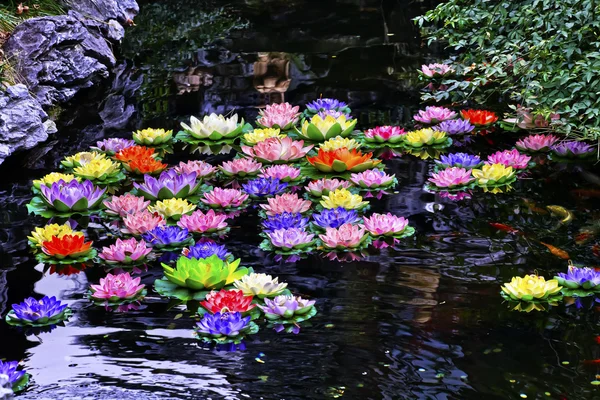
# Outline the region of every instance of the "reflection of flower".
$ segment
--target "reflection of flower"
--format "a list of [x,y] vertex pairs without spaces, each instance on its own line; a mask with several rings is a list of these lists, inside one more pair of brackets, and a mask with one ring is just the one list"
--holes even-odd
[[221,290],[217,292],[212,290],[207,296],[205,300],[201,302],[202,307],[212,313],[223,312],[236,312],[245,313],[256,307],[256,304],[252,304],[253,296],[245,296],[241,290]]
[[194,245],[183,251],[184,256],[188,258],[193,258],[200,259],[207,258],[213,255],[215,255],[222,260],[227,260],[228,252],[225,246],[218,244],[214,242],[199,242]]
[[315,223],[322,228],[338,228],[345,224],[351,224],[357,222],[359,219],[358,212],[355,210],[348,210],[342,207],[338,207],[330,209],[325,209],[319,214],[314,214],[313,217]]
[[54,224],[50,224],[43,227],[37,227],[31,232],[31,236],[28,237],[30,244],[37,247],[42,247],[42,243],[50,240],[54,237],[61,238],[66,235],[72,235],[83,236],[83,233],[81,232],[74,231],[68,223],[63,224],[65,225]]
[[276,137],[272,137],[260,142],[253,146],[242,146],[242,151],[246,154],[264,163],[285,163],[297,161],[302,158],[314,147],[311,145],[304,147],[304,140],[296,141],[289,137],[280,138]]
[[314,235],[307,232],[303,229],[299,228],[289,228],[285,229],[279,229],[271,231],[267,231],[266,233],[274,247],[282,248],[283,250],[288,251],[292,249],[301,249],[312,243]]
[[484,164],[481,169],[475,169],[471,170],[472,175],[476,180],[477,184],[481,186],[492,186],[496,184],[503,184],[513,179],[515,175],[515,171],[512,167],[508,167],[502,164]]
[[74,180],[67,183],[60,179],[58,182],[52,183],[51,187],[45,186],[40,187],[42,198],[46,204],[60,212],[67,212],[86,211],[95,208],[101,201],[106,189],[101,189],[94,186],[91,181],[87,180],[81,183]]
[[129,193],[125,194],[120,196],[114,196],[110,199],[104,200],[103,204],[106,208],[105,212],[110,215],[114,215],[122,217],[128,214],[133,214],[146,210],[151,201],[147,201],[142,197],[135,196]]
[[561,157],[578,157],[590,155],[596,152],[596,149],[592,146],[586,143],[578,141],[565,141],[551,147],[552,152],[557,155]]
[[62,303],[54,297],[44,296],[42,299],[38,300],[32,297],[26,299],[21,304],[12,304],[12,311],[15,313],[10,313],[7,317],[9,321],[27,324],[32,324],[41,325],[55,323],[64,319],[67,309],[67,305]]
[[191,213],[197,206],[184,199],[171,198],[156,202],[155,204],[148,207],[148,211],[162,215],[166,219],[173,218],[171,219],[179,220],[182,215]]
[[397,143],[401,141],[406,133],[402,128],[395,126],[382,126],[369,129],[364,132],[365,139],[370,142],[378,142],[382,143],[384,142]]
[[306,190],[313,196],[318,197],[329,194],[329,192],[335,190],[339,188],[348,188],[352,185],[350,182],[333,178],[323,178],[319,180],[312,181],[306,186]]
[[214,210],[210,210],[204,213],[200,210],[195,210],[191,215],[183,215],[177,223],[180,227],[188,229],[190,232],[199,233],[211,233],[225,229],[228,225],[226,221],[227,217],[225,214],[217,214]]
[[286,212],[293,213],[303,213],[309,210],[311,206],[311,201],[299,198],[297,194],[283,193],[285,194],[278,195],[273,198],[267,198],[268,204],[261,204],[260,207],[264,209],[269,216]]
[[143,239],[153,246],[160,246],[173,245],[187,241],[189,238],[189,232],[186,228],[182,228],[178,226],[158,226],[146,232],[142,236]]
[[92,300],[101,301],[115,302],[119,301],[137,299],[145,288],[145,284],[140,284],[141,278],[139,277],[133,279],[129,273],[124,273],[116,275],[108,273],[105,278],[101,278],[99,284],[95,285],[94,284],[90,285],[91,292],[90,296]]
[[277,128],[283,130],[289,130],[298,122],[299,116],[299,106],[292,106],[288,103],[282,103],[280,104],[271,104],[266,106],[263,110],[259,111],[259,117],[256,121],[257,125],[267,128]]
[[272,275],[252,273],[242,277],[241,279],[234,282],[234,286],[246,295],[256,296],[262,299],[266,297],[274,297],[282,293],[287,288],[287,283],[279,283],[277,277],[273,278]]
[[549,151],[552,146],[558,141],[558,137],[552,135],[548,135],[540,134],[538,135],[530,135],[524,138],[517,141],[515,145],[518,149],[522,151],[537,152],[544,152]]
[[123,223],[125,227],[122,231],[129,234],[136,235],[140,235],[158,226],[167,224],[165,220],[162,216],[158,214],[154,214],[146,210],[133,214],[129,214],[123,217]]
[[294,167],[290,165],[274,165],[262,169],[260,176],[264,178],[274,178],[286,183],[294,180],[300,177],[301,172],[300,168]]
[[187,173],[179,174],[174,170],[170,170],[161,173],[158,179],[149,175],[144,175],[144,183],[140,184],[134,181],[133,185],[137,190],[141,194],[147,199],[151,200],[175,198],[184,198],[195,193],[199,185],[196,179],[196,173]]
[[336,118],[330,115],[329,115],[322,119],[320,115],[315,115],[309,120],[304,120],[301,130],[296,132],[305,139],[321,142],[335,137],[337,136],[346,137],[350,135],[356,124],[357,120],[348,119],[344,114]]
[[543,277],[535,275],[527,275],[524,277],[513,277],[510,283],[507,283],[503,286],[501,288],[504,294],[514,300],[532,301],[533,300],[545,300],[554,295],[558,294],[562,288],[556,279],[552,279],[547,281]]
[[0,375],[4,375],[7,376],[9,382],[12,387],[24,377],[27,371],[21,370],[17,370],[18,366],[18,361],[0,361]]
[[326,228],[325,234],[318,235],[326,248],[333,249],[340,249],[340,250],[359,247],[364,241],[368,235],[365,230],[365,228],[359,225],[353,225],[348,223],[343,225],[338,228]]
[[385,187],[391,185],[394,179],[394,176],[388,175],[383,171],[378,169],[372,169],[357,173],[353,173],[349,178],[351,182],[360,187],[367,188],[374,188]]
[[238,207],[242,206],[249,196],[237,189],[225,189],[216,187],[209,192],[204,192],[204,198],[201,199],[202,202],[212,208],[225,208]]
[[284,212],[270,216],[262,222],[263,227],[265,231],[272,231],[281,229],[296,228],[304,228],[308,223],[308,218],[303,218],[301,214],[295,213]]
[[234,337],[244,333],[244,331],[249,325],[251,317],[242,317],[241,312],[217,312],[213,314],[206,313],[201,321],[197,323],[196,331],[200,334],[212,336],[216,338],[224,336],[229,337]]
[[240,158],[224,162],[219,168],[224,174],[228,176],[232,176],[237,175],[243,177],[248,175],[253,176],[257,174],[262,166],[262,164],[250,158]]
[[280,180],[276,178],[258,178],[249,181],[242,185],[245,192],[254,197],[262,197],[275,195],[283,192],[287,188],[288,184],[284,182],[280,182]]
[[182,257],[178,258],[175,269],[163,263],[162,265],[165,276],[169,281],[181,287],[185,287],[194,290],[203,290],[220,289],[230,284],[246,275],[250,271],[245,267],[239,267],[240,258],[230,263],[222,260],[217,255],[213,255],[207,258],[201,259]]
[[220,140],[224,138],[231,138],[236,136],[242,131],[243,119],[241,120],[242,124],[238,124],[238,116],[236,113],[231,117],[227,118],[222,115],[218,115],[213,113],[200,120],[193,116],[190,119],[190,125],[183,123],[181,123],[182,128],[190,135],[197,139]]
[[456,112],[444,107],[432,106],[428,106],[425,110],[421,110],[415,115],[412,117],[417,121],[426,124],[436,124],[448,120],[455,118],[457,116]]
[[342,188],[334,191],[331,191],[328,195],[324,195],[320,203],[324,208],[329,209],[340,207],[347,209],[358,209],[362,208],[367,205],[368,205],[368,201],[363,201],[362,196],[356,194],[352,194],[349,190]]
[[469,121],[461,119],[455,119],[451,120],[447,120],[442,122],[433,128],[437,130],[445,132],[449,135],[455,135],[468,133],[474,130],[475,126],[470,123]]
[[467,110],[462,110],[461,115],[464,119],[469,121],[472,124],[478,127],[490,125],[494,123],[498,120],[498,116],[494,112],[483,110],[476,110],[471,109]]
[[499,151],[488,156],[488,163],[493,164],[502,164],[506,166],[510,166],[516,169],[522,169],[527,168],[528,164],[532,157],[520,153],[516,148],[511,150]]
[[280,129],[274,128],[266,128],[264,129],[256,129],[250,132],[243,135],[244,142],[250,145],[253,145],[263,141],[269,138],[274,137],[282,138],[287,135],[280,133]]
[[440,171],[437,173],[432,173],[432,177],[427,180],[432,183],[436,186],[442,188],[453,188],[457,186],[462,186],[467,185],[473,180],[471,176],[471,170],[463,168],[454,167],[450,167]]
[[344,148],[332,151],[324,151],[320,149],[315,157],[307,157],[307,161],[320,171],[325,172],[343,172],[347,171],[356,172],[360,172],[372,168],[382,161],[373,159],[372,160],[373,153],[362,153],[358,150],[349,150]]
[[391,213],[383,214],[374,213],[373,215],[364,218],[364,227],[370,233],[375,236],[399,234],[403,232],[408,225],[408,220],[403,217],[399,217],[392,214]]
[[166,143],[172,138],[173,130],[156,129],[148,128],[147,129],[139,130],[133,133],[133,140],[137,143],[141,145],[152,146],[157,146]]
[[317,301],[303,299],[299,296],[287,295],[280,295],[272,299],[264,299],[265,305],[263,306],[259,305],[259,308],[264,312],[267,319],[290,318],[296,315],[303,315],[307,313],[315,303]]
[[113,244],[107,247],[103,247],[102,251],[99,255],[99,258],[103,259],[106,263],[111,264],[117,263],[122,264],[129,264],[144,260],[147,255],[151,252],[151,248],[147,247],[144,240],[139,241],[135,238],[131,238],[126,240],[117,239],[115,244]]
[[600,282],[600,273],[593,268],[584,267],[580,268],[572,265],[569,265],[567,273],[559,273],[555,278],[559,284],[569,289],[576,289],[581,287],[585,290],[594,289]]
[[47,255],[56,259],[75,258],[85,255],[91,252],[92,250],[91,246],[93,242],[85,242],[85,239],[83,235],[73,234],[67,234],[60,237],[53,236],[49,241],[42,242],[42,251]]
[[193,172],[196,173],[197,178],[202,178],[206,179],[210,177],[216,173],[217,168],[206,162],[197,160],[191,160],[187,162],[180,162],[179,165],[174,167],[175,171],[180,174],[191,173]]
[[438,131],[431,128],[427,128],[409,132],[405,136],[405,143],[412,147],[421,147],[425,145],[434,145],[444,143],[447,139],[446,133],[442,131]]
[[479,156],[465,153],[453,153],[446,155],[441,155],[439,160],[434,161],[439,165],[446,167],[458,167],[467,169],[474,168],[481,165],[482,161]]
[[324,151],[332,151],[340,149],[345,148],[349,150],[356,149],[360,148],[361,144],[354,139],[344,138],[340,136],[335,137],[327,140],[319,145],[319,149],[321,149]]

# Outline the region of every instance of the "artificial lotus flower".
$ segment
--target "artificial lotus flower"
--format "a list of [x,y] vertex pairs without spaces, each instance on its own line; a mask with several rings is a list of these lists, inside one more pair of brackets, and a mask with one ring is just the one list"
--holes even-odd
[[123,240],[118,238],[115,243],[107,247],[103,247],[98,257],[104,260],[108,264],[123,264],[125,265],[138,263],[144,261],[152,249],[146,245],[144,240],[138,240],[134,238]]
[[74,259],[83,256],[92,252],[92,247],[91,249],[92,242],[85,242],[85,239],[83,235],[72,234],[67,234],[60,237],[53,236],[50,240],[42,243],[42,251],[47,255],[56,259],[61,260],[67,258]]
[[187,200],[183,199],[172,198],[169,199],[158,201],[155,204],[148,207],[148,211],[152,213],[157,213],[164,217],[162,218],[168,219],[179,220],[183,214],[189,214],[196,209],[196,205],[191,203]]
[[136,143],[140,145],[151,146],[158,146],[166,143],[170,141],[172,137],[173,131],[171,130],[160,129],[146,128],[148,129],[139,130],[133,133],[133,139]]
[[249,181],[242,185],[244,191],[248,194],[253,198],[260,198],[269,196],[273,196],[284,192],[288,185],[287,183],[283,182],[276,178],[258,178]]
[[96,152],[80,152],[74,155],[65,157],[60,163],[65,167],[71,169],[84,165],[94,160],[107,159],[107,157],[105,154]]
[[148,157],[146,158],[140,158],[132,160],[123,164],[123,167],[129,172],[138,175],[151,174],[155,175],[160,173],[166,169],[168,165],[152,157]]
[[431,146],[441,144],[447,142],[447,137],[446,133],[442,131],[438,131],[431,128],[426,128],[407,133],[405,137],[405,143],[409,146],[414,147]]
[[545,152],[550,151],[551,147],[558,141],[558,137],[551,135],[540,134],[538,135],[530,135],[524,138],[517,141],[515,146],[518,150],[530,152]]
[[149,200],[161,200],[175,198],[185,198],[195,193],[200,185],[196,178],[196,173],[187,173],[179,174],[174,170],[163,171],[158,178],[153,177],[145,174],[143,183],[134,182],[133,185],[139,194]]
[[260,204],[260,207],[264,209],[269,217],[270,216],[286,212],[293,213],[303,213],[309,210],[312,204],[311,201],[299,198],[297,194],[293,193],[283,193],[285,194],[277,195],[273,198],[267,198],[268,204]]
[[280,129],[276,128],[265,128],[263,129],[255,129],[252,131],[243,135],[243,140],[246,144],[251,146],[263,141],[269,138],[273,137],[280,138],[280,139],[286,137],[286,135],[280,133]]
[[87,180],[81,183],[74,180],[67,182],[60,180],[48,186],[42,185],[40,188],[42,200],[50,207],[60,212],[75,212],[91,210],[95,208],[99,205],[106,190],[95,187],[91,181]]
[[105,153],[109,155],[113,155],[126,148],[131,147],[135,145],[134,141],[130,139],[116,138],[109,138],[101,141],[96,142],[96,146],[92,146],[91,149],[101,153]]
[[221,341],[228,338],[234,338],[248,333],[251,328],[251,316],[243,317],[240,312],[217,312],[213,314],[205,313],[201,321],[196,324],[195,330],[198,335],[202,337],[206,337],[209,341],[211,338]]
[[0,374],[7,377],[8,384],[8,388],[4,391],[0,388],[0,393],[7,399],[11,398],[14,391],[18,391],[21,385],[25,386],[28,381],[28,376],[24,370],[17,370],[18,366],[18,361],[0,361]]
[[265,317],[270,320],[285,319],[289,319],[296,316],[306,315],[313,307],[316,301],[303,299],[299,296],[287,295],[280,295],[272,299],[264,299],[265,306],[259,305],[259,308],[265,313]]
[[456,167],[468,169],[476,168],[482,165],[484,163],[479,156],[465,153],[452,153],[447,155],[441,155],[439,160],[435,160],[436,164],[442,167],[448,168],[449,167]]
[[338,111],[329,110],[327,111],[321,111],[316,114],[324,120],[329,116],[330,116],[336,119],[341,116],[344,116],[348,118],[349,116],[348,114]]
[[596,148],[586,143],[578,141],[565,141],[551,147],[552,153],[557,156],[567,158],[580,158],[589,156],[596,153]]
[[339,136],[335,137],[327,140],[319,145],[319,149],[326,151],[332,151],[345,148],[349,150],[361,148],[361,144],[354,139],[346,138]]
[[90,285],[90,290],[91,292],[89,296],[91,300],[98,302],[114,303],[118,302],[139,300],[144,294],[145,285],[140,283],[141,279],[140,277],[134,278],[128,273],[123,273],[114,275],[109,272],[106,277],[100,279],[99,284],[94,284]]
[[299,168],[283,164],[285,165],[273,165],[262,169],[261,172],[260,177],[265,178],[279,179],[282,182],[288,183],[299,180],[298,178],[301,178],[301,172],[300,168]]
[[494,112],[483,110],[476,110],[470,109],[468,110],[463,110],[460,112],[462,117],[469,122],[477,127],[489,126],[494,123],[498,120],[498,116]]
[[213,255],[207,258],[201,259],[182,257],[177,258],[176,268],[173,268],[163,263],[162,265],[166,279],[180,287],[184,287],[193,290],[205,290],[220,289],[230,284],[248,274],[249,270],[245,267],[239,267],[240,258],[230,263],[222,260],[217,255]]
[[136,146],[128,147],[121,150],[115,154],[115,158],[120,161],[124,163],[128,163],[135,160],[139,160],[151,158],[155,158],[157,155],[155,149],[147,147],[134,145]]
[[462,119],[453,119],[451,120],[447,120],[442,122],[433,128],[436,130],[445,132],[449,135],[456,135],[463,134],[471,132],[476,128],[469,121]]
[[87,179],[94,181],[103,181],[116,177],[121,171],[121,166],[120,164],[109,159],[96,159],[73,169],[74,174],[80,178]]
[[306,104],[307,111],[311,114],[316,114],[320,112],[329,111],[341,112],[347,115],[349,115],[351,111],[347,104],[343,102],[336,99],[328,98],[321,98]]
[[373,159],[372,158],[373,153],[366,153],[364,154],[357,150],[340,149],[333,151],[324,151],[320,149],[315,157],[307,157],[307,161],[317,169],[323,172],[337,172],[339,173],[347,171],[356,172],[360,172],[372,168],[382,161]]
[[300,113],[299,112],[299,106],[292,106],[286,102],[286,103],[266,105],[265,109],[259,111],[259,117],[256,121],[257,125],[263,128],[274,128],[279,129],[282,131],[290,130],[298,122]]
[[286,229],[279,229],[271,231],[267,231],[266,233],[273,247],[280,248],[285,251],[290,251],[296,249],[304,249],[314,243],[314,235],[307,232],[301,228],[288,228]]
[[219,291],[212,291],[207,295],[205,300],[200,303],[202,307],[211,313],[224,312],[234,312],[247,313],[256,307],[256,304],[252,304],[253,296],[245,296],[241,290],[225,290],[223,289]]
[[328,228],[338,228],[345,224],[352,224],[358,222],[360,218],[357,211],[353,209],[352,210],[348,210],[342,207],[338,207],[330,209],[324,209],[321,213],[317,214],[313,214],[313,219],[315,224],[321,228],[325,229]]
[[173,168],[178,174],[182,174],[195,173],[198,179],[202,179],[206,180],[212,177],[217,172],[217,168],[208,163],[204,161],[196,160],[191,160],[187,162],[180,162],[179,165]]
[[329,192],[340,188],[349,188],[351,185],[351,183],[347,181],[329,178],[323,178],[319,180],[312,181],[307,185],[305,189],[313,196],[318,197],[329,194]]
[[471,176],[471,170],[463,168],[455,167],[449,167],[436,173],[432,173],[432,177],[427,180],[432,183],[437,187],[449,189],[465,186],[470,184],[473,180]]
[[237,189],[225,189],[216,187],[209,192],[204,193],[204,198],[201,199],[202,202],[212,208],[225,208],[223,209],[242,207],[249,197],[249,195],[243,193]]
[[283,293],[287,286],[287,283],[279,283],[277,277],[274,278],[270,275],[262,273],[251,273],[242,277],[238,280],[234,282],[234,286],[238,289],[242,291],[245,296],[255,296],[261,299],[267,298],[272,298]]
[[303,229],[307,226],[308,222],[308,218],[303,218],[301,213],[296,213],[282,212],[284,213],[277,214],[270,216],[263,220],[262,224],[265,231],[274,231],[276,230],[294,228]]
[[508,167],[502,164],[484,164],[481,169],[475,169],[471,170],[472,176],[476,179],[476,183],[480,186],[490,186],[507,184],[511,182],[515,176],[516,172],[512,167]]
[[574,289],[593,290],[597,291],[600,287],[596,288],[600,283],[600,272],[596,271],[596,269],[587,267],[577,267],[573,265],[569,265],[567,273],[559,273],[553,278],[558,281],[558,284],[568,289]]
[[289,137],[279,138],[273,137],[258,143],[252,147],[248,146],[242,146],[242,151],[249,156],[263,163],[289,163],[297,161],[301,159],[312,149],[313,145],[303,147],[304,140],[296,141]]
[[211,241],[205,241],[203,242],[197,242],[195,245],[183,250],[182,254],[186,257],[189,258],[203,259],[215,255],[219,258],[224,261],[228,258],[229,254],[226,247]]
[[74,231],[69,223],[62,224],[64,225],[56,224],[50,224],[43,227],[37,227],[31,232],[31,236],[28,236],[28,241],[32,246],[41,248],[43,243],[52,240],[53,237],[61,238],[66,235],[72,235],[83,236],[83,232]]
[[307,119],[303,121],[301,131],[296,129],[298,135],[305,139],[315,141],[322,142],[337,136],[346,137],[351,134],[358,120],[348,120],[345,115],[339,116],[337,119],[330,115],[323,119],[319,115],[315,115],[310,119],[310,123]]
[[150,201],[146,201],[143,197],[136,196],[127,192],[126,194],[119,196],[112,196],[111,200],[107,199],[102,202],[106,208],[104,213],[111,215],[122,217],[129,214],[135,214],[144,210],[150,205]]
[[413,119],[419,122],[426,124],[437,124],[444,121],[454,119],[457,115],[457,113],[447,108],[443,107],[432,106],[428,106],[425,110],[420,110],[417,115],[413,115]]
[[325,233],[318,235],[326,249],[332,249],[343,250],[348,249],[354,249],[360,247],[368,237],[368,233],[364,230],[366,229],[360,225],[353,225],[348,223],[336,228],[326,228]]
[[189,243],[194,243],[186,228],[182,228],[178,226],[168,226],[158,226],[142,234],[142,238],[153,247],[162,248],[168,246],[178,246],[180,247]]
[[227,176],[240,176],[238,177],[254,176],[258,174],[262,164],[250,158],[240,158],[225,162],[218,168]]
[[359,173],[355,173],[351,174],[349,180],[355,185],[359,187],[366,188],[379,188],[391,186],[394,182],[394,176],[388,175],[383,171],[378,169],[371,169]]
[[446,64],[434,63],[433,64],[423,65],[421,67],[420,73],[425,76],[429,78],[438,78],[450,74],[454,72],[450,65]]
[[488,163],[493,164],[504,164],[502,165],[513,167],[515,170],[527,168],[531,157],[520,153],[516,148],[511,150],[499,151],[488,156]]
[[193,116],[190,119],[191,126],[181,122],[181,126],[188,134],[197,139],[206,140],[214,140],[231,139],[237,137],[242,131],[244,123],[244,119],[238,120],[238,115],[236,114],[228,118],[214,113],[212,113],[200,120]]
[[400,234],[405,231],[408,225],[408,220],[403,217],[396,216],[390,213],[384,214],[375,213],[369,217],[364,217],[363,222],[364,227],[372,236],[394,236]]
[[177,225],[188,230],[189,232],[196,233],[212,233],[226,229],[228,225],[226,221],[228,215],[215,213],[212,209],[204,213],[199,209],[188,215],[182,215],[180,219],[177,223]]
[[558,295],[562,288],[556,279],[552,279],[547,281],[543,277],[531,274],[524,277],[513,277],[510,283],[507,283],[501,287],[503,294],[507,297],[513,300],[532,301],[543,301]]
[[73,180],[79,181],[80,183],[81,179],[72,174],[66,174],[57,172],[53,172],[46,175],[38,180],[33,180],[33,185],[36,189],[40,189],[41,185],[50,186],[54,183],[61,180],[67,183]]
[[327,209],[331,209],[339,207],[342,207],[348,210],[353,209],[360,209],[368,205],[368,201],[363,201],[363,197],[357,194],[352,194],[348,189],[341,188],[331,192],[327,195],[322,196],[320,203],[323,207]]
[[39,300],[32,297],[26,299],[21,304],[12,304],[12,309],[6,317],[7,323],[15,325],[32,325],[39,326],[55,324],[66,319],[70,316],[70,311],[66,304],[63,304],[53,296],[45,296]]
[[404,129],[396,126],[380,126],[370,129],[366,130],[364,133],[364,137],[367,142],[388,143],[397,143],[402,141],[406,133]]
[[142,211],[134,214],[128,214],[123,217],[123,223],[125,227],[122,231],[124,233],[134,235],[140,235],[159,226],[165,225],[166,223],[165,219],[158,213],[153,214],[147,210]]

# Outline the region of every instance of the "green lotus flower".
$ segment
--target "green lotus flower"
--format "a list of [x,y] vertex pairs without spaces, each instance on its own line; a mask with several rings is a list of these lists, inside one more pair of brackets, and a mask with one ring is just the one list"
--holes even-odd
[[240,263],[240,258],[230,263],[220,259],[216,254],[211,257],[200,259],[181,257],[177,260],[175,269],[166,264],[162,264],[165,276],[169,281],[180,287],[184,287],[193,290],[218,290],[234,282],[249,273],[249,269],[245,267],[238,268]]

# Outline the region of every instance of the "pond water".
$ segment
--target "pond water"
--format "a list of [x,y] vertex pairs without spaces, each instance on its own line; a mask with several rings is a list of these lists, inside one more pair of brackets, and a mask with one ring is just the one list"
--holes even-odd
[[[546,243],[567,252],[575,264],[594,266],[599,262],[592,249],[600,228],[600,170],[592,163],[560,164],[543,159],[505,194],[475,193],[471,199],[454,201],[423,190],[434,161],[408,155],[385,160],[386,169],[400,180],[396,192],[371,202],[372,212],[388,212],[408,218],[417,233],[395,247],[372,252],[363,259],[344,262],[331,261],[316,253],[297,262],[281,262],[259,249],[259,220],[254,210],[237,218],[225,244],[247,266],[279,277],[295,293],[317,300],[318,314],[295,335],[264,328],[245,342],[245,350],[223,351],[203,345],[191,334],[196,318],[181,305],[173,305],[151,290],[141,308],[125,313],[110,313],[86,300],[87,287],[105,274],[99,265],[77,274],[62,277],[44,270],[28,250],[26,235],[46,220],[27,215],[31,180],[52,170],[63,156],[86,148],[93,135],[81,142],[70,140],[86,125],[91,112],[75,104],[63,112],[64,139],[30,168],[22,168],[15,163],[3,166],[0,188],[0,315],[30,295],[56,295],[75,310],[66,326],[30,337],[0,322],[0,359],[19,360],[32,376],[31,386],[19,397],[25,399],[467,399],[569,399],[600,398],[597,386],[591,384],[600,372],[599,310],[592,299],[568,300],[545,311],[513,312],[499,294],[500,285],[513,277],[535,272],[548,278],[566,270],[567,262],[539,243]],[[310,9],[307,2],[255,2],[205,3],[203,10],[178,2],[144,2],[136,24],[146,32],[133,31],[123,48],[131,81],[142,75],[147,80],[126,96],[136,110],[134,125],[172,128],[191,114],[238,112],[252,122],[258,107],[283,98],[293,104],[303,104],[322,95],[348,101],[363,128],[386,123],[407,123],[418,106],[419,82],[411,72],[430,56],[420,52],[420,41],[409,19],[435,3],[349,1],[343,5],[320,4]],[[514,145],[516,135],[497,131],[456,148],[483,155]],[[182,34],[180,41],[158,40],[163,18],[167,27],[177,18],[183,27],[177,32],[163,29],[172,36]],[[574,220],[563,223],[545,207],[555,205],[572,211]],[[157,262],[141,275],[148,288],[162,273]],[[86,232],[98,244],[107,243],[105,232],[94,224]],[[178,153],[169,163],[187,157]],[[126,137],[131,129],[114,132]],[[80,102],[93,101],[96,92]],[[520,232],[506,233],[505,225]]]

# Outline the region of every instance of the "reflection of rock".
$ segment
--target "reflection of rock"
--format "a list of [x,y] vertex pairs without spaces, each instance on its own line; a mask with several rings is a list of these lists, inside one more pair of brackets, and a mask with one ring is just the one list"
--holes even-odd
[[125,128],[135,111],[135,107],[131,104],[127,105],[125,101],[124,95],[114,94],[109,95],[104,104],[104,108],[99,113],[104,123],[104,128],[109,129],[121,129]]
[[290,64],[289,55],[285,53],[258,53],[258,60],[253,64],[254,76],[253,85],[259,92],[267,95],[266,103],[280,103],[285,101],[283,93],[287,91],[291,83],[290,72]]
[[213,75],[205,69],[197,67],[189,67],[186,71],[173,73],[173,79],[177,87],[178,93],[179,94],[194,92],[198,91],[201,86],[209,86],[213,84]]

